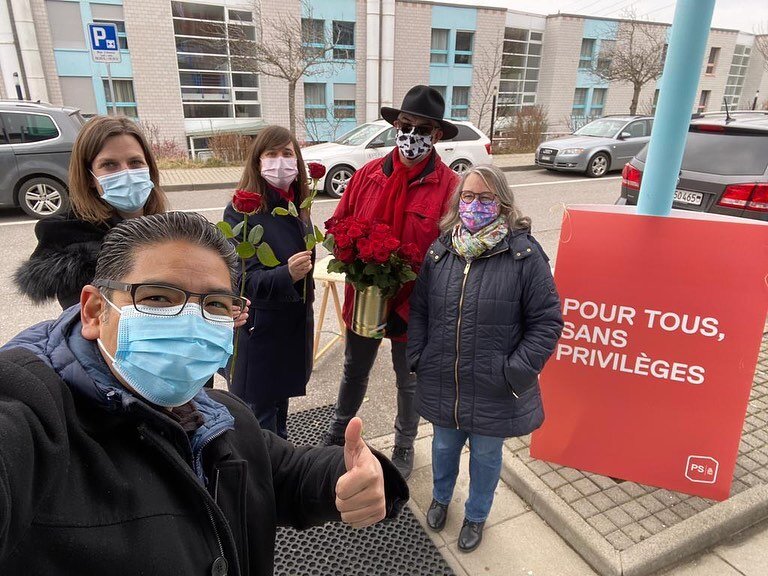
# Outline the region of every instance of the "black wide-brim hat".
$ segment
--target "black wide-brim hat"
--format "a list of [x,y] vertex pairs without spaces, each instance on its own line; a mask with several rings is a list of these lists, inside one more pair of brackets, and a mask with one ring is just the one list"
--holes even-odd
[[434,120],[440,124],[443,135],[443,140],[448,140],[456,136],[458,132],[457,126],[443,119],[445,108],[444,99],[438,91],[425,85],[417,85],[410,89],[405,95],[400,109],[385,107],[381,107],[381,116],[392,125],[401,112]]

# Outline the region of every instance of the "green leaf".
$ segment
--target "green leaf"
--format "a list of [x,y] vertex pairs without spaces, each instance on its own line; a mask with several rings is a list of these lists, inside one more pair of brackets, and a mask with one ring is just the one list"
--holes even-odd
[[323,233],[320,230],[316,224],[314,227],[314,235],[317,243],[321,243],[323,242],[325,237]]
[[341,261],[336,259],[332,259],[328,264],[327,268],[328,272],[337,273],[346,273],[346,265]]
[[311,207],[313,198],[312,196],[309,196],[303,200],[300,205],[301,210],[302,209],[308,209]]
[[288,213],[293,216],[296,217],[298,216],[298,212],[294,203],[289,201],[288,206]]
[[305,242],[306,248],[307,250],[311,250],[315,247],[316,243],[316,242],[315,238],[313,234],[308,234],[305,238]]
[[256,250],[256,255],[260,262],[264,265],[270,267],[274,267],[280,264],[270,246],[266,243],[260,243]]
[[289,215],[290,211],[286,209],[281,207],[275,207],[272,212],[272,216],[276,216],[277,215],[281,216],[285,216]]
[[224,221],[219,221],[216,225],[217,227],[228,240],[234,237],[234,233],[232,227],[228,222]]
[[363,271],[363,274],[370,275],[377,275],[380,271],[380,266],[376,264],[368,263],[365,267]]
[[256,254],[256,248],[251,242],[245,241],[239,243],[236,248],[236,252],[239,257],[245,259],[249,259]]
[[233,237],[239,237],[241,233],[245,223],[244,221],[239,223],[232,229],[232,231]]
[[335,247],[335,240],[332,234],[328,234],[325,238],[323,242],[323,246],[330,252],[332,253],[334,251]]
[[248,241],[255,245],[259,243],[262,238],[264,233],[264,229],[262,225],[258,224],[251,229],[248,237]]

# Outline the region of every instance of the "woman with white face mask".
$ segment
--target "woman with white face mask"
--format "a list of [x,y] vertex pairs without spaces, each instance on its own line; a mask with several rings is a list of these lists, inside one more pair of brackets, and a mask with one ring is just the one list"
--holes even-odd
[[78,303],[82,287],[94,279],[96,259],[105,234],[123,219],[166,212],[168,208],[167,199],[159,187],[159,170],[149,145],[137,124],[125,117],[100,116],[89,120],[81,130],[73,146],[68,177],[70,211],[64,215],[42,220],[34,227],[39,244],[29,259],[13,275],[17,288],[35,302],[41,303],[56,297],[64,309]]
[[[314,284],[312,278],[314,251],[306,250],[305,237],[312,229],[307,210],[298,210],[298,215],[271,215],[276,207],[287,209],[290,202],[298,209],[309,193],[307,173],[297,139],[286,129],[279,126],[270,126],[260,131],[250,150],[238,189],[260,195],[261,202],[247,218],[248,229],[260,224],[264,231],[262,240],[272,248],[280,265],[267,268],[255,257],[246,260],[245,295],[251,300],[254,311],[239,334],[238,353],[230,390],[250,406],[263,428],[287,438],[286,423],[289,397],[305,395],[313,360],[313,316]],[[224,220],[234,227],[243,221],[243,215],[230,203],[225,210]]]

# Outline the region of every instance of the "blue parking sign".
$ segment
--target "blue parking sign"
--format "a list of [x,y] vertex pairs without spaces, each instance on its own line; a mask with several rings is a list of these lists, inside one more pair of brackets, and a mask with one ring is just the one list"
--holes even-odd
[[121,55],[119,47],[117,28],[115,24],[107,23],[89,23],[88,28],[89,44],[93,60],[96,62],[107,63],[117,63],[121,62]]

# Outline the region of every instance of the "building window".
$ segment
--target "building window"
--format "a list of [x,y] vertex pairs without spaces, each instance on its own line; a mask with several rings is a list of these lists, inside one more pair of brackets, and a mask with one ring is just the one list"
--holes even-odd
[[309,49],[308,51],[311,56],[318,57],[323,57],[325,53],[325,24],[324,20],[302,18],[302,39],[303,45]]
[[615,40],[601,40],[598,54],[597,67],[599,69],[605,70],[609,68],[611,64],[616,42]]
[[333,21],[332,25],[333,31],[333,60],[355,60],[355,46],[354,33],[355,23],[344,21]]
[[586,88],[576,88],[574,94],[574,98],[573,102],[571,115],[575,117],[582,117],[586,116],[586,104],[588,89]]
[[454,86],[452,90],[451,117],[456,120],[464,120],[468,118],[469,98],[470,87],[462,87]]
[[456,36],[454,58],[454,64],[470,65],[472,62],[473,38],[474,32],[457,31]]
[[93,19],[93,23],[100,23],[113,24],[116,26],[118,38],[118,45],[121,50],[128,50],[127,36],[126,34],[124,21],[112,20]]
[[497,107],[498,116],[512,116],[526,106],[535,105],[539,75],[543,36],[541,32],[535,32],[520,28],[506,27],[504,36],[502,60]]
[[595,40],[593,39],[584,38],[582,42],[579,63],[579,69],[591,69],[593,60],[595,45]]
[[718,47],[711,47],[706,67],[706,74],[711,75],[715,73],[715,69],[718,61],[721,49]]
[[304,83],[305,118],[310,119],[325,119],[327,116],[326,93],[326,85],[323,83]]
[[592,96],[589,113],[592,118],[597,118],[602,117],[607,92],[607,88],[594,88],[592,91]]
[[115,95],[114,100],[111,93],[108,79],[102,79],[105,94],[107,109],[107,113],[110,115],[114,114],[113,109],[113,101],[118,115],[122,115],[137,118],[138,116],[136,105],[136,100],[132,80],[118,79],[113,79],[112,83],[114,87]]
[[749,64],[751,53],[751,48],[744,45],[736,45],[730,68],[725,90],[724,101],[720,109],[725,111],[725,103],[727,102],[729,110],[737,109],[740,101],[747,70]]
[[697,113],[702,113],[706,111],[709,99],[711,92],[710,90],[701,90],[700,97],[697,109]]
[[230,56],[247,53],[243,44],[256,39],[252,13],[241,10],[226,10],[221,6],[172,1],[172,11],[182,100],[185,118],[261,118],[259,79],[257,75],[249,71],[248,56]]
[[431,34],[430,64],[448,64],[448,46],[449,30],[445,29],[432,29]]
[[334,118],[339,119],[356,119],[355,84],[334,84]]
[[438,92],[443,98],[444,102],[446,100],[447,94],[446,90],[446,86],[429,86]]

